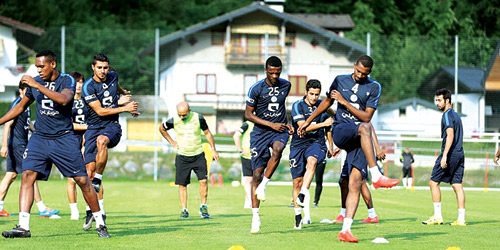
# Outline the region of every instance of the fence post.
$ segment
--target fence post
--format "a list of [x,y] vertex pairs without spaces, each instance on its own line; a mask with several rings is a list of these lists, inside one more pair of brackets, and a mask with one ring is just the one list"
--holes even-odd
[[65,28],[64,24],[61,28],[61,62],[61,71],[62,73],[66,73],[65,68]]
[[367,36],[367,55],[370,56],[371,54],[371,35],[368,31]]
[[412,162],[410,166],[411,170],[411,174],[412,184],[411,190],[415,190],[414,185],[415,187],[415,183],[414,170],[413,164]]
[[485,173],[485,185],[484,192],[487,192],[488,190],[488,152],[486,155]]
[[154,119],[154,139],[155,143],[154,150],[154,181],[158,181],[158,128],[158,120],[159,98],[159,45],[159,41],[160,33],[158,28],[156,28],[155,31],[155,73],[154,71],[155,77],[154,76],[155,84],[155,96]]
[[386,161],[385,164],[385,176],[388,176],[388,161]]

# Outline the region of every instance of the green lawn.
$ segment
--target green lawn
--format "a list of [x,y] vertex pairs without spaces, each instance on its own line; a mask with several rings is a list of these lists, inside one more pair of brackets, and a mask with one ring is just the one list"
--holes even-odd
[[[187,220],[178,220],[179,204],[176,187],[169,186],[167,182],[123,181],[105,181],[105,209],[108,214],[108,226],[112,239],[99,239],[94,228],[87,233],[81,229],[83,221],[70,221],[64,180],[51,180],[46,183],[40,183],[43,199],[48,206],[61,209],[61,219],[52,220],[32,215],[31,228],[33,235],[32,239],[0,239],[0,249],[226,249],[233,245],[240,245],[247,249],[331,249],[336,247],[363,249],[445,249],[451,246],[457,246],[463,249],[499,249],[500,245],[498,240],[500,224],[499,213],[500,200],[498,192],[466,192],[468,227],[458,228],[447,225],[437,226],[424,226],[420,222],[429,217],[433,210],[429,191],[387,190],[372,190],[376,210],[381,220],[379,224],[366,225],[353,223],[353,232],[361,241],[357,244],[337,242],[336,236],[342,225],[317,223],[324,218],[333,218],[339,212],[339,189],[334,187],[325,187],[319,208],[312,209],[313,224],[304,226],[300,231],[293,229],[293,209],[287,207],[290,201],[291,187],[269,186],[267,194],[268,201],[261,205],[262,234],[250,235],[251,210],[243,210],[243,188],[228,186],[210,188],[209,207],[212,218],[205,221],[198,216],[199,197],[196,183],[189,187],[189,205],[191,218]],[[455,221],[457,213],[455,197],[452,191],[443,191],[443,214],[446,223]],[[5,201],[5,209],[11,212],[17,210],[19,181],[15,181]],[[0,229],[8,230],[17,223],[17,217],[0,218]],[[355,221],[363,219],[367,216],[366,206],[361,205]],[[378,245],[369,242],[376,237],[384,237],[391,243]],[[83,199],[79,196],[79,206],[82,216],[84,211]]]

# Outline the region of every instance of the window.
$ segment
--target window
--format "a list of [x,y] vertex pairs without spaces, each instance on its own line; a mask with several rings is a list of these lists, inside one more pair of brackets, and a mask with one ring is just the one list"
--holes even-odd
[[291,82],[291,86],[290,95],[302,95],[305,93],[305,89],[307,81],[307,76],[289,76],[289,81]]
[[399,117],[406,117],[406,107],[401,107],[403,108],[399,108]]
[[457,106],[455,110],[457,113],[462,113],[462,102],[457,102]]
[[211,44],[214,45],[224,45],[225,35],[225,33],[224,32],[212,31],[211,34]]
[[291,47],[295,47],[295,40],[296,34],[294,33],[287,33],[285,36],[285,46]]
[[257,75],[253,75],[253,74],[251,75],[244,75],[244,95],[247,95],[249,90],[251,86],[257,82]]
[[216,78],[215,74],[198,74],[197,77],[197,93],[202,94],[214,94],[216,90]]

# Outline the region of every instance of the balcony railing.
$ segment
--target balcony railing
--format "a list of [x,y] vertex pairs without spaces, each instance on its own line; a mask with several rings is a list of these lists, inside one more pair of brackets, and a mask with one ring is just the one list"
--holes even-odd
[[280,57],[282,61],[284,61],[286,54],[281,46],[268,46],[267,48],[263,46],[242,46],[238,44],[231,44],[226,48],[225,55],[225,61],[227,65],[263,65],[268,57],[273,55]]
[[[204,107],[208,107],[212,108],[216,110],[245,110],[246,103],[245,102],[245,95],[241,94],[212,94],[214,95],[206,94],[202,95],[196,94],[184,94],[184,100],[188,102],[192,106]],[[291,107],[294,102],[302,98],[302,96],[288,96],[286,102],[287,110],[291,110]]]

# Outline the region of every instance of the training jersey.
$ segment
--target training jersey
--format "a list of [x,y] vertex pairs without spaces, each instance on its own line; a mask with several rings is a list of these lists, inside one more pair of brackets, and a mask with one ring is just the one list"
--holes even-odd
[[82,88],[82,98],[88,107],[87,120],[88,129],[99,129],[107,126],[113,123],[118,123],[119,115],[117,114],[105,116],[100,116],[91,108],[89,104],[95,101],[99,101],[103,108],[117,108],[120,95],[118,91],[118,76],[115,71],[111,71],[107,74],[105,82],[99,82],[95,81],[93,77],[89,78],[84,84]]
[[[34,126],[35,128],[34,134],[50,138],[58,137],[69,133],[73,130],[71,110],[72,109],[73,101],[64,106],[53,101],[43,94],[36,88],[28,87],[26,93],[26,97],[36,102],[36,121]],[[54,81],[46,82],[39,76],[35,77],[34,80],[43,85],[50,90],[61,93],[65,89],[70,89],[74,94],[75,88],[75,81],[73,77],[68,74],[60,73],[58,77]]]
[[[347,75],[340,75],[336,77],[332,83],[327,95],[329,98],[331,92],[335,90],[339,91],[346,101],[347,101],[356,108],[364,111],[368,107],[377,108],[381,92],[381,85],[377,82],[369,77],[362,83],[356,83],[352,78],[352,74]],[[339,104],[337,110],[334,125],[341,123],[360,123],[359,119],[352,114],[345,106]]]
[[463,139],[463,131],[462,122],[460,117],[451,107],[443,114],[441,122],[441,127],[442,135],[441,133],[442,140],[442,144],[441,153],[444,151],[446,142],[447,135],[446,130],[448,128],[453,128],[454,134],[453,142],[448,154],[454,154],[456,153],[463,154],[463,149],[462,145]]
[[403,167],[405,168],[409,168],[414,161],[413,154],[410,152],[403,152],[400,157],[400,162],[403,163]]
[[[254,107],[256,116],[267,121],[274,123],[287,123],[285,100],[289,93],[291,86],[290,82],[282,78],[278,78],[276,85],[269,86],[264,78],[256,83],[249,89],[246,100],[246,104],[251,107]],[[271,128],[257,124],[254,127],[266,130],[271,130]]]
[[185,156],[195,156],[200,154],[203,152],[201,136],[201,132],[207,130],[208,126],[205,119],[201,114],[191,111],[188,116],[184,121],[177,116],[169,119],[163,123],[163,127],[167,130],[173,128],[176,134],[177,146],[177,154]]
[[246,159],[251,159],[250,146],[250,140],[251,132],[252,132],[255,125],[252,121],[247,121],[242,124],[238,131],[241,133],[240,139],[241,137],[241,147],[243,151],[240,156]]
[[[82,124],[86,124],[86,116],[88,111],[88,107],[83,100],[84,99],[74,99],[72,110],[72,117],[73,123]],[[76,131],[75,129],[75,134],[83,135],[85,132],[85,130],[80,130]]]
[[[317,100],[317,101],[314,105],[310,105],[306,103],[305,98],[295,102],[292,106],[292,124],[296,132],[299,126],[297,122],[307,120],[311,115],[315,111],[322,101],[321,99]],[[332,128],[328,127],[307,132],[303,138],[299,137],[297,133],[293,134],[291,143],[289,147],[306,147],[310,145],[315,142],[319,143],[320,145],[325,146],[325,131],[328,131]],[[317,117],[311,122],[311,126],[313,124],[324,122],[328,117],[327,113],[323,113]]]
[[[17,146],[26,146],[28,139],[28,135],[30,127],[30,109],[28,106],[20,115],[13,119],[13,122],[10,131],[8,139],[8,145]],[[10,110],[20,102],[22,98],[18,96],[12,103],[9,109]]]

